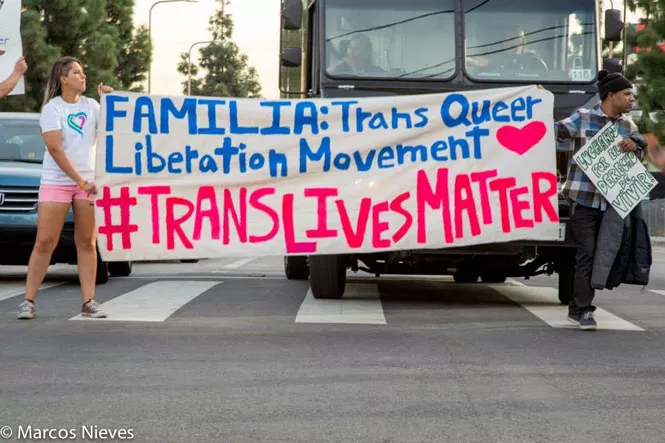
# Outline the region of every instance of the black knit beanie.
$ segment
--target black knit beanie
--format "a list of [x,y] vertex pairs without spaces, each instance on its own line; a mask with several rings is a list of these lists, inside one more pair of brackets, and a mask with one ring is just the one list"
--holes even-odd
[[599,71],[597,76],[598,82],[598,91],[601,99],[604,99],[610,92],[614,93],[626,89],[631,89],[633,85],[626,77],[619,73],[610,73],[606,70]]

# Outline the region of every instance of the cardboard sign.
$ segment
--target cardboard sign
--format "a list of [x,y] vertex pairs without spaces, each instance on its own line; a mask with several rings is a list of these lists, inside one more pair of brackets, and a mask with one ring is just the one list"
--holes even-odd
[[[0,81],[7,79],[13,72],[16,63],[23,54],[21,33],[20,31],[22,3],[21,0],[0,0]],[[19,95],[25,93],[24,77],[22,76],[13,90],[9,92],[9,95]]]
[[624,153],[618,145],[624,139],[612,123],[608,123],[573,156],[574,160],[615,210],[624,218],[642,201],[657,184],[656,180],[646,169],[634,153]]

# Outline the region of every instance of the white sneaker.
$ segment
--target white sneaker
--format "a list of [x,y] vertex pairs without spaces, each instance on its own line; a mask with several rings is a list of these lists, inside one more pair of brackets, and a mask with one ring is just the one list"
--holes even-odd
[[94,318],[106,318],[106,313],[101,310],[98,303],[93,299],[91,299],[82,306],[81,314],[83,317]]
[[24,300],[19,307],[18,319],[33,319],[36,315],[36,308],[34,304],[28,300]]

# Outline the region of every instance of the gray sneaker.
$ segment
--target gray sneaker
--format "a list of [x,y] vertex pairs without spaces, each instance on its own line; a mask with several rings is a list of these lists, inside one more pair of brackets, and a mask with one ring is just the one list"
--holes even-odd
[[93,299],[85,303],[82,307],[81,313],[82,317],[95,318],[106,318],[106,313],[101,310],[98,303]]
[[596,330],[597,328],[597,324],[593,316],[593,313],[589,311],[582,314],[581,313],[580,320],[580,328],[584,330]]
[[34,304],[28,300],[24,300],[19,307],[18,319],[33,319],[36,315],[36,308]]
[[580,322],[579,315],[569,313],[567,317],[567,320],[572,323],[578,326],[580,325]]

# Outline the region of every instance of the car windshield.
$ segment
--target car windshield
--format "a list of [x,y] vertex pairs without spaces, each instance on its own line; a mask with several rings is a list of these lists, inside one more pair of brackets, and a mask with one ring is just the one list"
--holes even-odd
[[418,79],[437,79],[450,78],[455,72],[455,21],[454,0],[328,0],[325,4],[325,40],[326,70],[328,75],[338,77],[372,77]]
[[38,120],[21,119],[11,118],[10,119],[2,118],[0,121],[0,161],[14,161],[42,163],[46,148],[45,143],[41,133]]
[[595,10],[596,0],[501,0],[463,0],[466,60],[465,65],[466,72],[473,78],[487,80],[580,82],[587,83],[594,81],[597,70],[596,33]]

